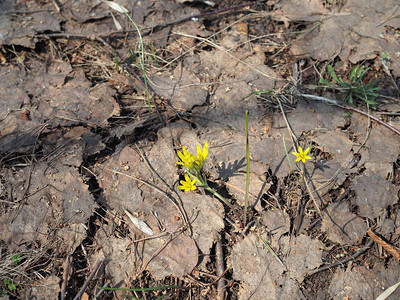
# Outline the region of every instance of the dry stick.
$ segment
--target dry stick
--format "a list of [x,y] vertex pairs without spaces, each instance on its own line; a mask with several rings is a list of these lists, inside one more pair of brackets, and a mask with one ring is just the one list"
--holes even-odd
[[64,263],[63,264],[63,280],[61,286],[61,300],[64,300],[65,298],[65,292],[68,280],[69,280],[70,273],[71,257],[71,256],[72,255],[68,254]]
[[216,266],[217,276],[219,277],[217,287],[218,294],[217,295],[217,299],[220,300],[224,300],[225,298],[225,279],[223,278],[224,274],[224,260],[222,244],[221,240],[221,236],[219,236],[216,245]]
[[307,275],[311,275],[333,268],[337,266],[342,265],[347,262],[355,259],[365,252],[371,247],[374,242],[373,240],[369,240],[367,244],[352,255],[344,259],[337,262],[320,268],[315,270],[310,271]]
[[329,99],[324,97],[307,94],[301,94],[300,92],[299,96],[313,100],[318,100],[326,102],[345,109],[351,110],[367,117],[384,126],[392,131],[398,135],[400,135],[400,131],[388,123],[381,120],[377,117],[367,113],[354,107],[344,104],[341,103],[337,100]]
[[92,271],[83,285],[76,296],[72,299],[75,300],[79,300],[82,296],[83,294],[90,282],[93,278],[97,272],[97,271],[101,265],[102,264],[102,260],[98,260]]
[[381,246],[396,259],[399,261],[400,261],[400,249],[392,245],[385,241],[374,233],[372,230],[372,228],[368,229],[367,233],[371,238],[374,241],[379,245]]
[[106,288],[109,286],[109,282],[107,282],[98,292],[94,297],[93,300],[97,300],[100,296],[105,290],[105,288]]
[[[141,34],[144,36],[153,32],[157,28],[161,28],[177,24],[182,23],[189,20],[209,17],[210,16],[228,12],[232,10],[256,4],[263,1],[257,1],[255,2],[249,2],[244,4],[238,5],[215,11],[184,17],[180,19],[167,22],[160,24],[139,28],[141,31],[148,30],[148,32]],[[45,38],[54,37],[67,37],[82,38],[91,39],[99,37],[109,37],[113,35],[119,34],[125,36],[125,33],[134,33],[138,31],[135,29],[122,30],[124,31],[118,30],[114,31],[104,32],[92,35],[84,34],[60,33],[42,34],[38,34],[34,37],[47,37]]]
[[61,11],[60,6],[57,0],[52,0],[53,4],[55,7],[58,13],[59,12]]

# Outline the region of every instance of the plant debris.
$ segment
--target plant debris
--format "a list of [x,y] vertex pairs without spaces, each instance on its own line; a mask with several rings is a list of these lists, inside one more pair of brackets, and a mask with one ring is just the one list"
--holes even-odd
[[[256,1],[245,3],[238,1],[120,1],[127,13],[112,10],[106,2],[71,2],[2,1],[0,5],[0,252],[0,295],[12,299],[68,299],[72,298],[121,299],[127,297],[142,299],[223,299],[335,299],[354,298],[373,299],[398,281],[399,237],[400,137],[395,129],[399,127],[398,79],[400,68],[398,51],[399,5],[393,1]],[[349,104],[339,101],[351,88],[355,98],[362,99],[364,92],[373,92],[374,103],[349,99]],[[304,160],[295,161],[299,147],[308,153]],[[354,80],[351,74],[362,75],[362,80]]]

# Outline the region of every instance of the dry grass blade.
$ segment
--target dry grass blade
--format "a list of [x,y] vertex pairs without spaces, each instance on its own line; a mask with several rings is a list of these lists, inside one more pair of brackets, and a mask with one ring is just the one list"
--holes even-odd
[[137,228],[146,235],[153,236],[154,234],[153,230],[142,220],[132,215],[129,211],[125,210],[124,210],[127,215],[131,221],[135,226]]
[[36,275],[40,273],[36,272],[39,271],[39,267],[46,268],[47,264],[51,263],[52,257],[50,257],[49,252],[50,249],[56,249],[55,245],[50,245],[50,244],[45,247],[38,249],[27,251],[8,253],[8,250],[1,245],[0,248],[0,278],[4,279],[8,278],[12,278],[15,284],[30,282],[36,280],[37,280]]
[[400,282],[399,282],[394,285],[393,285],[388,288],[375,299],[377,300],[384,300],[388,298],[400,285]]
[[[272,79],[276,81],[280,81],[282,79],[267,74],[264,72],[258,69],[257,67],[250,64],[235,56],[228,51],[223,47],[215,43],[210,40],[211,36],[207,38],[202,38],[200,37],[187,34],[184,33],[174,32],[175,34],[199,40],[202,42],[191,48],[195,48],[197,47],[201,44],[203,43],[208,45],[227,54],[228,56],[239,63],[244,65],[248,67],[257,73],[267,78]],[[175,61],[176,59],[172,60],[168,65]]]

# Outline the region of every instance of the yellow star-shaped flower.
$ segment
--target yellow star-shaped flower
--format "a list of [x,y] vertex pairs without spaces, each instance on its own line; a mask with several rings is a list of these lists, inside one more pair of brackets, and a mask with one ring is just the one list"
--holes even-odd
[[195,163],[198,168],[199,171],[203,166],[207,158],[208,154],[208,142],[205,142],[205,143],[202,150],[198,144],[197,147],[197,154],[196,161]]
[[186,192],[192,190],[196,190],[197,188],[195,184],[196,180],[196,179],[191,180],[188,174],[185,174],[185,180],[181,180],[180,182],[181,184],[178,188],[185,191]]
[[191,153],[186,150],[185,146],[182,146],[182,152],[178,151],[177,153],[181,161],[176,163],[183,166],[189,170],[195,172],[200,172],[207,158],[208,154],[208,142],[206,142],[203,147],[202,149],[198,144],[197,147],[197,156]]
[[187,151],[184,145],[182,148],[182,152],[178,151],[178,155],[181,161],[182,162],[175,162],[178,164],[182,165],[190,170],[193,168],[196,158],[194,155],[188,152]]
[[307,155],[310,150],[310,147],[308,147],[303,153],[303,149],[299,146],[298,148],[298,152],[293,152],[291,153],[297,156],[297,157],[295,161],[297,162],[299,161],[303,161],[301,162],[306,163],[306,159],[312,159],[311,157]]

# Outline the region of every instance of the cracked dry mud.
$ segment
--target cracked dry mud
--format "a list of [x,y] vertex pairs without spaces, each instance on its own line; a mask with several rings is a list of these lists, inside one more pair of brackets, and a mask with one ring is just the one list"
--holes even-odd
[[[332,63],[339,75],[346,79],[354,64],[361,63],[371,68],[365,81],[376,79],[382,88],[377,110],[371,110],[359,101],[357,107],[399,128],[400,105],[398,92],[400,8],[394,1],[277,1],[251,1],[245,5],[240,1],[120,1],[141,30],[152,109],[149,113],[140,62],[141,48],[135,29],[124,15],[111,10],[106,3],[93,1],[47,2],[6,0],[0,3],[0,299],[124,299],[126,294],[142,299],[268,299],[374,299],[383,291],[398,282],[400,267],[392,251],[397,251],[400,234],[399,192],[400,136],[367,117],[321,101],[309,101],[299,96],[303,91],[329,98],[339,97],[318,87],[319,76],[326,76],[325,66]],[[183,192],[177,188],[183,177],[176,152],[184,146],[191,152],[209,142],[209,154],[204,170],[211,186],[226,197],[236,212],[213,196],[200,190]],[[245,218],[243,213],[246,199],[246,110],[249,114],[250,173],[249,210]],[[295,141],[304,149],[310,146],[312,159],[304,165],[294,162]],[[137,292],[100,290],[104,286],[120,288],[151,288]],[[387,245],[383,245],[366,233],[371,228]],[[400,291],[396,291],[387,299],[398,299]],[[242,229],[237,215],[247,223]],[[79,294],[86,280],[90,284]],[[303,171],[308,187],[302,184]],[[222,254],[216,249],[222,244]]]

